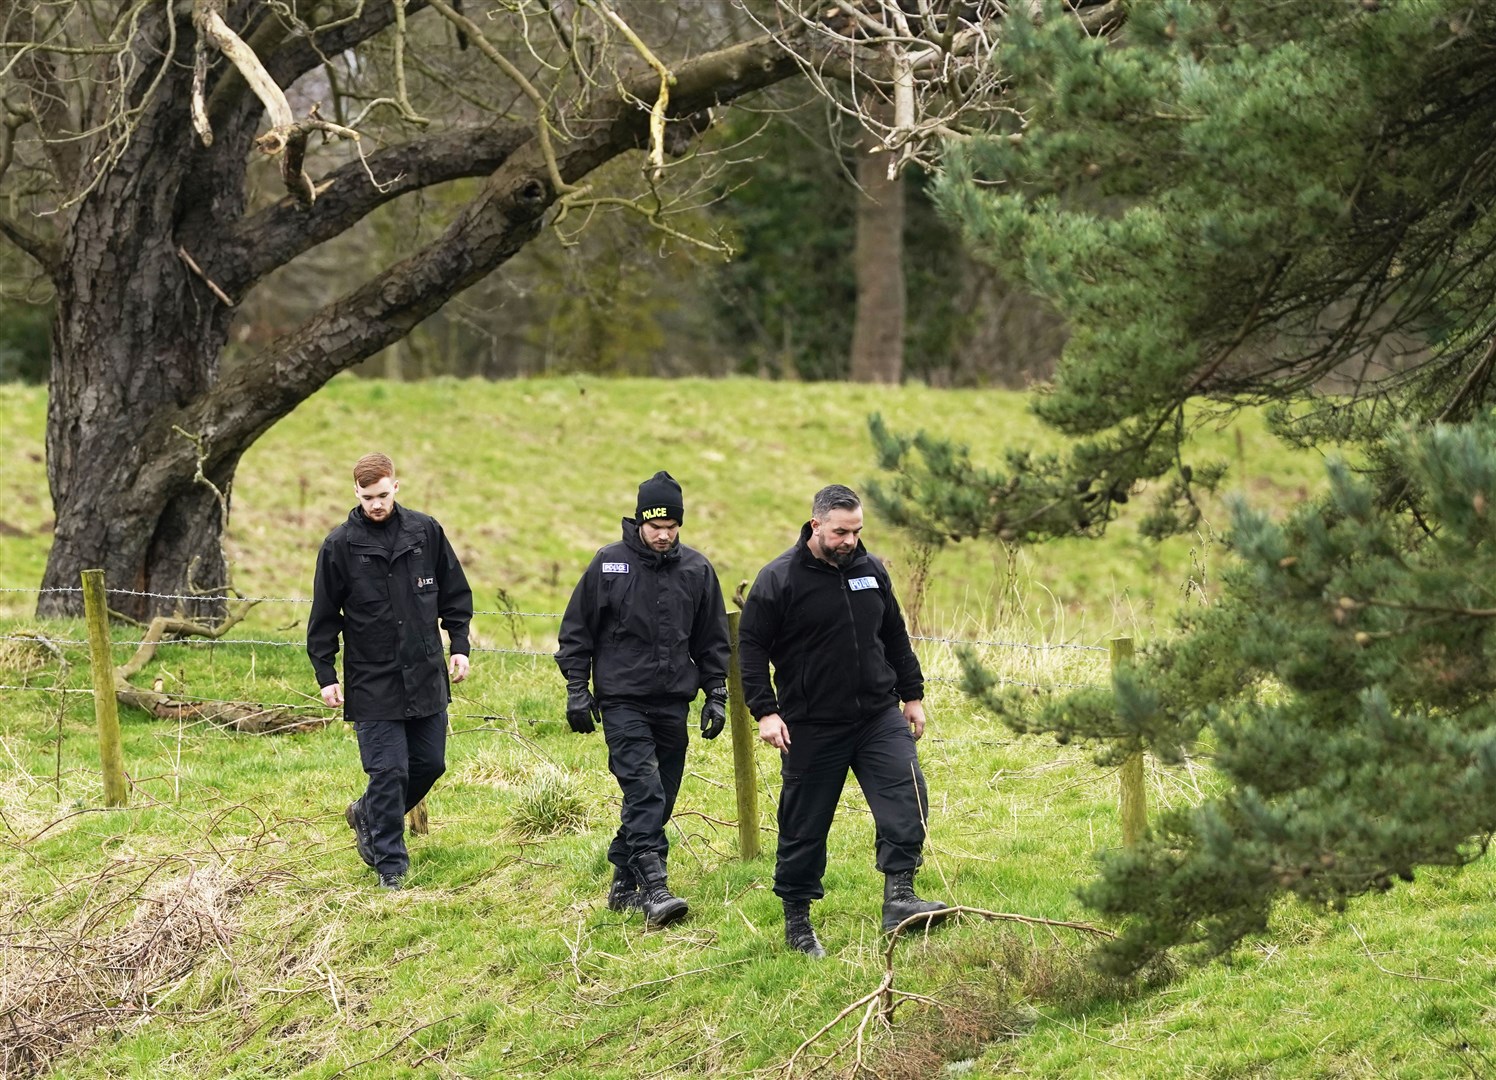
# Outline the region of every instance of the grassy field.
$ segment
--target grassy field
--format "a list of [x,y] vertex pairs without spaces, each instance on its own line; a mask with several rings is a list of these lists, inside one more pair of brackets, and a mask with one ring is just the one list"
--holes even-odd
[[[790,542],[814,487],[836,479],[858,485],[870,472],[865,413],[952,433],[980,451],[1043,437],[1014,395],[747,382],[552,381],[404,386],[340,380],[255,446],[240,469],[230,541],[239,588],[268,598],[226,643],[169,646],[139,677],[190,696],[280,703],[320,714],[299,636],[315,543],[351,506],[347,465],[366,448],[386,448],[401,465],[405,501],[438,515],[456,540],[485,610],[528,613],[479,617],[474,674],[454,700],[448,772],[432,796],[433,832],[413,839],[411,889],[383,894],[354,854],[340,809],[362,786],[355,743],[340,722],[301,736],[250,737],[123,714],[130,808],[103,810],[89,696],[87,667],[80,625],[31,619],[32,592],[0,592],[0,922],[0,1074],[70,1077],[695,1077],[853,1075],[860,1061],[877,1077],[1479,1076],[1496,1074],[1496,926],[1488,913],[1496,876],[1484,860],[1462,873],[1433,873],[1332,916],[1285,907],[1269,936],[1226,963],[1125,985],[1091,975],[1076,932],[974,917],[893,950],[894,989],[906,993],[890,1028],[854,1006],[886,977],[869,813],[851,784],[832,834],[827,900],[813,909],[830,957],[818,965],[784,951],[769,859],[739,861],[729,745],[694,741],[672,835],[672,884],[693,903],[691,919],[662,933],[605,910],[605,849],[618,802],[600,737],[570,734],[561,718],[562,687],[549,657],[556,611],[592,549],[614,537],[639,479],[664,466],[685,483],[688,541],[711,554],[729,588]],[[1117,843],[1115,780],[1080,749],[1012,735],[960,697],[948,648],[926,643],[931,729],[920,749],[933,799],[925,893],[990,912],[1089,921],[1072,894],[1098,849]],[[1009,677],[1047,685],[1105,679],[1104,639],[1119,630],[1148,640],[1222,555],[1204,538],[1152,547],[1124,523],[1105,543],[998,554],[978,547],[937,553],[922,616],[931,635],[1014,642],[985,650]],[[40,393],[0,386],[0,588],[35,588],[48,544]],[[1278,453],[1253,425],[1208,436],[1252,497],[1282,505],[1317,484],[1318,463]],[[1149,771],[1154,806],[1199,800],[1214,782],[1205,759],[1189,769]],[[778,764],[759,748],[759,836],[771,852]],[[868,542],[907,568],[908,550],[871,520]],[[27,630],[51,636],[68,662],[16,638]],[[139,631],[115,629],[121,662]]]

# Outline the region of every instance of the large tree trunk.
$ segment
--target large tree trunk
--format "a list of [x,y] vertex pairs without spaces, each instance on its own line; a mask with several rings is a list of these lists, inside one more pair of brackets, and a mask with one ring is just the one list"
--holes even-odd
[[901,177],[888,177],[891,154],[883,149],[868,153],[866,145],[858,158],[858,184],[855,253],[857,300],[851,352],[850,376],[853,381],[897,384],[902,378],[906,301],[903,256],[904,197]]
[[[213,491],[182,470],[177,457],[166,467],[158,458],[163,440],[177,438],[190,451],[190,442],[164,419],[211,387],[228,331],[227,309],[191,289],[187,269],[160,229],[108,227],[130,214],[130,201],[104,191],[90,197],[74,231],[68,270],[59,277],[47,438],[48,475],[57,521],[43,587],[76,588],[79,568],[103,568],[109,588],[148,593],[183,594],[224,584],[220,508]],[[110,606],[139,619],[174,604],[153,604],[148,597],[115,595]],[[77,611],[74,593],[42,593],[40,614]],[[207,478],[226,494],[238,452],[208,470]],[[191,617],[204,616],[219,605],[187,604],[182,610]],[[156,176],[157,183],[180,186],[180,176]],[[214,432],[190,432],[211,444]]]
[[[64,234],[53,278],[57,293],[48,405],[47,466],[57,524],[43,583],[44,589],[76,590],[81,568],[102,568],[109,588],[140,593],[183,594],[224,584],[220,505],[211,489],[182,468],[180,457],[162,462],[161,447],[175,438],[195,461],[190,440],[171,431],[171,415],[211,389],[229,330],[230,309],[212,296],[177,252],[207,239],[222,224],[210,215],[236,216],[242,209],[242,168],[224,167],[233,150],[210,157],[181,120],[180,102],[190,91],[192,37],[179,33],[176,52],[121,156],[77,206]],[[110,607],[140,619],[179,605],[147,597],[115,594]],[[79,593],[42,592],[39,615],[81,612]],[[220,125],[219,138],[242,154],[245,128],[253,134],[253,117]],[[208,470],[207,478],[226,493],[241,446]],[[152,26],[144,30],[164,52],[169,30],[158,11],[143,17]],[[222,603],[209,600],[182,604],[184,614],[205,617],[222,611]],[[191,432],[211,443],[213,432]],[[145,67],[141,82],[157,73]]]

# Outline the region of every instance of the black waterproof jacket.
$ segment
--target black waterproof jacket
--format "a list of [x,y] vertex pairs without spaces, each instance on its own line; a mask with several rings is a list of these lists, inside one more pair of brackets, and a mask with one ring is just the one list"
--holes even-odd
[[762,568],[747,598],[739,626],[740,659],[746,704],[755,719],[778,712],[788,724],[869,718],[895,704],[923,699],[923,677],[886,569],[859,542],[852,562],[842,570],[816,558],[807,545],[812,532],[807,522],[796,545]]
[[438,521],[424,514],[399,506],[387,528],[397,529],[392,551],[383,530],[374,530],[358,506],[325,539],[318,554],[311,612],[308,623],[307,648],[320,686],[339,682],[335,666],[341,634],[344,654],[344,716],[351,721],[430,716],[445,709],[451,698],[438,621],[449,636],[452,654],[469,654],[469,627],[473,608],[472,595],[460,564]]
[[725,686],[730,660],[730,646],[724,602],[717,575],[704,555],[679,543],[663,553],[652,550],[639,539],[637,523],[625,517],[622,522],[622,540],[599,549],[573,591],[562,619],[555,659],[567,681],[590,674],[598,703],[619,702],[644,704],[666,700],[690,702],[700,690]]

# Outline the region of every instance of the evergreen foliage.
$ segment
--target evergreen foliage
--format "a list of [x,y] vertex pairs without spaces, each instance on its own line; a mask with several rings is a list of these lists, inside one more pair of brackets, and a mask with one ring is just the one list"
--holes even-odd
[[[1496,324],[1496,262],[1487,257],[1496,238],[1489,207],[1496,191],[1485,135],[1496,121],[1496,77],[1485,60],[1496,33],[1496,12],[1462,3],[1377,4],[1327,0],[1255,5],[1158,0],[1134,4],[1120,40],[1089,37],[1069,19],[1010,20],[999,55],[1014,108],[1007,136],[953,144],[936,196],[979,256],[1055,305],[1072,332],[1053,385],[1037,397],[1036,412],[1078,442],[1062,460],[1014,464],[1012,475],[993,476],[965,461],[930,460],[936,439],[881,442],[891,477],[876,496],[882,510],[906,524],[935,504],[946,536],[1010,535],[1022,539],[1098,532],[1142,481],[1168,476],[1143,527],[1152,536],[1191,527],[1199,520],[1193,492],[1220,479],[1217,464],[1184,461],[1178,448],[1189,427],[1212,412],[1185,413],[1192,399],[1228,409],[1249,402],[1282,402],[1276,421],[1285,436],[1307,443],[1348,439],[1371,445],[1400,421],[1468,420],[1489,400]],[[980,500],[945,495],[946,484],[987,485]],[[1394,496],[1403,486],[1388,473],[1381,483]]]
[[1222,789],[1196,810],[1165,814],[1141,849],[1109,854],[1083,898],[1127,924],[1106,960],[1131,971],[1172,946],[1211,956],[1264,929],[1280,896],[1332,906],[1411,877],[1418,865],[1459,865],[1482,853],[1496,825],[1496,713],[1492,713],[1491,566],[1496,297],[1496,180],[1486,135],[1496,123],[1496,13],[1484,5],[1324,0],[1256,5],[1161,1],[1136,3],[1119,42],[1089,38],[1062,18],[1011,22],[1000,56],[1017,109],[1006,137],[956,146],[938,196],[982,256],[1056,305],[1072,334],[1053,386],[1037,397],[1036,412],[1076,442],[1053,458],[1010,452],[1005,470],[987,470],[945,439],[894,434],[875,416],[871,426],[887,479],[868,492],[883,514],[932,538],[1022,540],[1101,532],[1143,481],[1161,481],[1141,528],[1155,536],[1195,524],[1195,489],[1220,482],[1222,466],[1186,461],[1180,446],[1192,423],[1247,403],[1270,403],[1277,432],[1296,445],[1341,444],[1362,466],[1332,465],[1330,497],[1280,524],[1238,505],[1224,600],[1189,617],[1180,640],[1150,650],[1107,691],[1087,691],[1033,711],[969,661],[966,685],[1016,728],[1098,743],[1103,760],[1144,748],[1169,762],[1200,746],[1212,752]]
[[1496,826],[1496,611],[1491,583],[1496,575],[1496,418],[1390,439],[1387,456],[1409,480],[1425,510],[1421,523],[1379,505],[1374,485],[1337,462],[1330,466],[1331,492],[1322,505],[1305,507],[1283,524],[1239,503],[1232,514],[1236,563],[1225,573],[1225,598],[1191,616],[1182,638],[1156,647],[1114,677],[1115,691],[1088,690],[1026,714],[1019,694],[1002,690],[972,661],[966,663],[968,687],[1017,728],[1106,741],[1105,759],[1142,747],[1176,763],[1188,748],[1207,745],[1228,788],[1201,806],[1164,814],[1141,849],[1105,855],[1101,879],[1082,891],[1087,902],[1110,915],[1131,917],[1127,932],[1107,953],[1114,965],[1131,970],[1173,945],[1219,952],[1266,926],[1273,902],[1281,893],[1328,906],[1411,877],[1419,864],[1460,865],[1484,851]]

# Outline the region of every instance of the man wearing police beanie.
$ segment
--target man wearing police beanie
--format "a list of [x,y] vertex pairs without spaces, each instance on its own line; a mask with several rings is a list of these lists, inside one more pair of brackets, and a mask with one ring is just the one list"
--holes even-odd
[[621,822],[606,854],[615,871],[606,904],[614,911],[643,910],[649,927],[665,926],[687,915],[688,903],[670,892],[667,883],[668,841],[665,832],[684,773],[689,706],[701,688],[707,693],[699,715],[702,737],[714,739],[725,726],[730,647],[723,597],[714,568],[702,554],[678,542],[684,511],[681,487],[668,472],[660,471],[639,485],[634,517],[622,519],[622,539],[599,549],[574,589],[562,619],[556,661],[567,682],[566,718],[573,732],[590,733],[602,721],[610,768],[622,790]]

